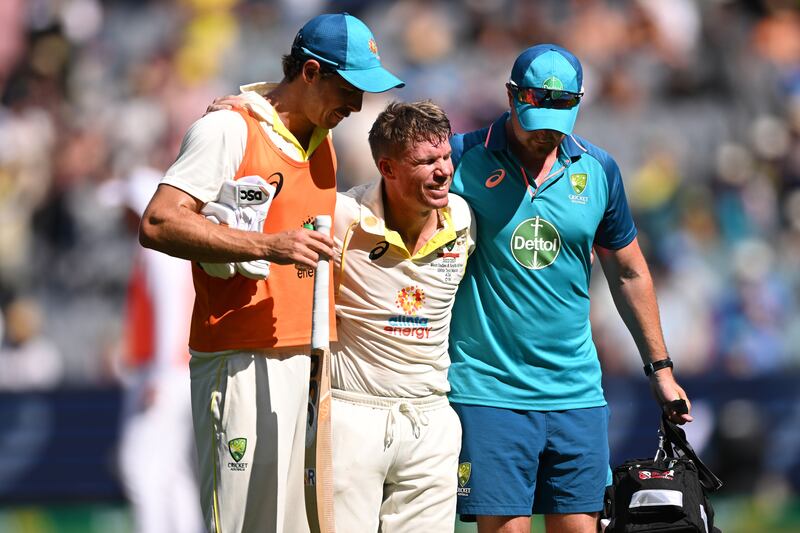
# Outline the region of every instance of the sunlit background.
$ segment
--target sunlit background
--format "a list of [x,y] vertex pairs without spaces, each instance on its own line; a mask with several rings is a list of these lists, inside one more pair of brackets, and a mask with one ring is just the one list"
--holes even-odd
[[[121,483],[117,458],[127,369],[124,354],[124,309],[138,244],[125,207],[127,186],[143,175],[161,175],[176,156],[184,132],[216,95],[237,94],[239,84],[281,78],[280,60],[302,23],[317,13],[347,11],[365,20],[375,34],[383,63],[408,83],[405,89],[365,97],[363,110],[335,129],[341,190],[377,176],[365,139],[369,126],[388,99],[433,99],[447,111],[457,132],[485,126],[507,107],[504,84],[518,52],[538,42],[555,42],[572,50],[583,61],[586,93],[575,131],[610,152],[619,163],[642,243],[655,278],[665,334],[678,377],[694,401],[696,421],[689,427],[690,441],[727,485],[712,497],[724,532],[800,532],[800,61],[800,9],[794,0],[545,0],[383,1],[261,0],[0,0],[0,415],[0,532],[134,532],[134,521]],[[637,354],[599,274],[593,281],[593,329],[603,364],[612,416],[612,461],[653,455],[658,416]],[[182,454],[166,440],[152,454]]]

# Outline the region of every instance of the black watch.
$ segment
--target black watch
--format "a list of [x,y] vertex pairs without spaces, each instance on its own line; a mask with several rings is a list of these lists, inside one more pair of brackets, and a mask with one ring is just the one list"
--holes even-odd
[[646,376],[649,376],[655,372],[662,369],[667,368],[673,368],[673,362],[668,356],[667,358],[653,362],[644,365],[644,372]]

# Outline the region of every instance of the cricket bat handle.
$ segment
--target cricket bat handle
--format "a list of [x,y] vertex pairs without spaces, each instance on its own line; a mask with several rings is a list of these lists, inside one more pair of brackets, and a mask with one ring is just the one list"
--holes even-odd
[[[329,322],[329,278],[330,266],[328,258],[319,258],[314,278],[313,292],[312,331],[311,345],[312,349],[322,350],[328,348],[330,335]],[[315,230],[329,235],[332,223],[331,216],[327,215],[318,215],[315,219]]]

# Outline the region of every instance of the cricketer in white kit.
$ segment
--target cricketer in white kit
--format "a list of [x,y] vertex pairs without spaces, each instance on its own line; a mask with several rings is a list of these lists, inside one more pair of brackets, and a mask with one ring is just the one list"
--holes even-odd
[[339,342],[332,346],[332,404],[335,520],[338,530],[352,533],[453,531],[455,519],[458,458],[461,442],[461,424],[448,402],[448,339],[451,308],[470,253],[474,247],[472,217],[467,204],[459,197],[447,193],[454,169],[450,163],[449,124],[442,110],[430,102],[391,103],[372,127],[370,142],[382,179],[338,194],[334,223],[336,307]]

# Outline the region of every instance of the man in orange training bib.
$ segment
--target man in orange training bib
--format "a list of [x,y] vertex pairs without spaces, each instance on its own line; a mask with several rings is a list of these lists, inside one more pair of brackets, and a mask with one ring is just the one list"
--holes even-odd
[[[298,32],[289,54],[283,57],[284,78],[278,83],[246,86],[247,108],[208,114],[193,124],[184,138],[178,158],[166,174],[143,216],[139,239],[144,246],[192,261],[196,296],[189,343],[194,426],[200,464],[201,496],[206,525],[213,532],[267,531],[292,533],[308,531],[303,496],[303,465],[308,391],[310,327],[313,275],[318,258],[333,255],[332,237],[303,227],[318,214],[334,214],[336,160],[329,131],[351,113],[360,111],[364,92],[383,92],[404,84],[381,66],[377,46],[369,29],[359,19],[345,14],[316,16]],[[335,341],[334,313],[331,308],[331,331]]]

